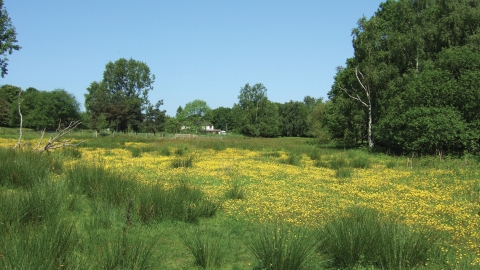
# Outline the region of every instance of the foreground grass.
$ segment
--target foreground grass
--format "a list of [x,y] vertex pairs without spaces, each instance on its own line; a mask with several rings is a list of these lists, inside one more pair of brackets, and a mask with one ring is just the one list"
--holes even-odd
[[[369,154],[360,150],[346,150],[324,149],[309,145],[307,140],[294,138],[266,139],[225,138],[221,139],[176,140],[143,136],[123,136],[94,138],[89,134],[73,134],[74,139],[88,139],[85,144],[75,150],[60,150],[40,159],[47,162],[34,179],[47,179],[41,185],[27,179],[25,184],[9,180],[2,183],[1,196],[3,202],[11,202],[12,207],[25,201],[26,220],[7,214],[14,211],[2,211],[2,220],[8,219],[10,225],[1,228],[7,244],[24,250],[19,241],[16,245],[13,239],[28,239],[33,232],[39,237],[52,231],[61,230],[64,237],[53,241],[61,246],[70,245],[67,254],[53,252],[42,254],[52,259],[54,266],[83,264],[94,268],[107,265],[111,268],[195,269],[203,264],[195,254],[203,254],[194,247],[222,246],[220,261],[216,260],[216,250],[204,253],[203,258],[213,258],[208,266],[223,269],[250,269],[268,266],[251,243],[270,243],[263,246],[277,245],[291,235],[266,230],[258,224],[284,224],[316,238],[318,250],[304,252],[309,254],[303,265],[305,269],[324,269],[330,267],[370,267],[399,269],[368,258],[359,251],[352,255],[352,264],[329,264],[335,257],[331,251],[318,247],[326,238],[317,233],[347,222],[352,208],[369,209],[390,221],[382,225],[385,230],[377,233],[381,235],[400,235],[405,242],[388,243],[392,247],[406,244],[408,239],[417,237],[416,230],[432,236],[438,251],[426,250],[428,261],[424,258],[411,265],[406,264],[399,268],[418,266],[434,269],[448,267],[466,269],[475,267],[480,263],[478,226],[480,187],[478,165],[471,156],[462,159],[430,157],[409,159]],[[180,197],[192,197],[192,201],[180,205],[182,209],[158,208],[156,202],[173,201],[170,196],[178,188]],[[188,213],[177,218],[164,218],[165,212],[178,213],[184,210]],[[175,166],[174,160],[188,160],[188,166]],[[0,140],[0,145],[15,144],[12,138]],[[5,245],[0,254],[11,257]],[[266,242],[267,235],[274,235],[274,243]],[[125,246],[135,247],[131,254],[126,252]],[[38,204],[43,200],[45,207],[26,207]],[[195,219],[190,219],[193,210],[200,214]],[[47,193],[60,195],[46,200]],[[170,191],[163,193],[149,193],[153,190]],[[10,179],[18,179],[10,169]]]

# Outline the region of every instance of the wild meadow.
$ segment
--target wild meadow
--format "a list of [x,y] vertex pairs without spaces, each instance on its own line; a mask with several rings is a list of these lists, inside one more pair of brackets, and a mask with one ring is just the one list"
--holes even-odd
[[361,149],[316,145],[304,138],[247,138],[231,136],[178,139],[148,135],[113,135],[95,137],[90,133],[74,133],[69,137],[86,141],[76,148],[63,148],[40,154],[31,150],[36,144],[37,134],[26,134],[22,151],[11,151],[17,136],[3,132],[0,139],[0,267],[7,269],[321,269],[465,269],[480,268],[480,187],[479,163],[474,156],[390,156]]

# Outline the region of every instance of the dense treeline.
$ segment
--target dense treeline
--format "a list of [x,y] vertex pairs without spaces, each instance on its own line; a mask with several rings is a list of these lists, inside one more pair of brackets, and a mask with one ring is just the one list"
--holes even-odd
[[330,105],[326,109],[326,123],[333,137],[352,141],[367,140],[371,147],[377,146],[383,149],[401,153],[421,153],[478,151],[480,138],[480,0],[445,0],[441,1],[427,0],[401,0],[383,2],[373,17],[369,19],[363,18],[359,20],[358,27],[353,30],[354,57],[347,60],[346,66],[338,68],[333,87],[329,93]]
[[[107,63],[102,81],[91,83],[85,96],[86,113],[79,114],[78,103],[73,96],[62,90],[47,92],[29,88],[21,95],[25,127],[54,129],[60,123],[65,123],[81,116],[86,127],[98,130],[157,132],[202,132],[207,124],[212,124],[218,129],[236,132],[247,136],[260,137],[294,136],[315,137],[321,143],[333,138],[351,143],[368,142],[369,147],[397,153],[433,153],[437,152],[462,153],[477,153],[480,147],[480,0],[386,0],[370,19],[362,17],[352,32],[354,56],[346,60],[346,65],[338,68],[327,102],[308,96],[302,101],[290,101],[282,104],[270,101],[267,96],[267,89],[261,82],[254,85],[247,84],[240,89],[238,100],[231,108],[223,107],[212,110],[204,100],[195,100],[178,109],[175,117],[168,116],[160,108],[163,104],[162,100],[152,104],[148,99],[155,77],[145,63],[134,60],[121,59]],[[19,87],[5,85],[0,88],[0,126],[16,126],[19,122],[17,103]]]
[[[80,116],[79,104],[73,95],[62,89],[50,91],[40,91],[34,88],[28,88],[20,94],[21,107],[21,111],[23,119],[23,127],[37,129],[54,130],[69,124],[70,121],[78,120]],[[3,85],[0,89],[0,126],[13,127],[18,127],[20,123],[20,118],[18,112],[18,99],[21,88],[9,85]]]

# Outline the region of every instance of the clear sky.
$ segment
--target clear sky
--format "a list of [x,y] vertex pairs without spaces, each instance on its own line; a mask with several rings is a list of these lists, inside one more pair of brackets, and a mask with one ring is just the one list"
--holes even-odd
[[9,56],[8,73],[0,84],[11,84],[25,89],[31,87],[42,90],[64,89],[74,95],[83,107],[85,90],[94,81],[101,81],[106,63],[122,58],[139,60],[146,63],[156,77],[153,90],[149,94],[149,100],[154,103],[162,98],[168,115],[174,116],[178,107],[197,99],[205,100],[212,109],[222,106],[231,107],[237,102],[240,88],[247,84],[263,83],[267,89],[268,98],[275,102],[302,101],[306,95],[326,98],[333,82],[336,67],[344,64],[347,58],[353,55],[351,31],[362,16],[370,18],[379,7],[380,0],[295,0],[290,1],[236,0],[173,0],[169,1],[159,0],[4,0],[4,6],[7,10],[17,31],[18,44],[23,48]]

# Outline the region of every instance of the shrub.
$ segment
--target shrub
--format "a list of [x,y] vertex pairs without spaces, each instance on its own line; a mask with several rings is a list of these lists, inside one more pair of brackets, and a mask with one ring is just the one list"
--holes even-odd
[[372,209],[353,207],[347,211],[346,215],[338,218],[326,224],[320,231],[318,238],[320,242],[319,249],[331,258],[332,266],[336,268],[347,268],[351,269],[360,266],[374,266],[384,269],[405,269],[420,266],[427,262],[431,251],[435,249],[438,236],[434,231],[425,229],[419,229],[415,230],[404,225],[393,221],[379,215],[377,211]]
[[315,239],[306,229],[286,226],[282,224],[278,225],[266,225],[255,237],[251,238],[248,244],[249,251],[259,260],[259,269],[291,270],[302,269],[308,258],[314,249],[315,245]]

